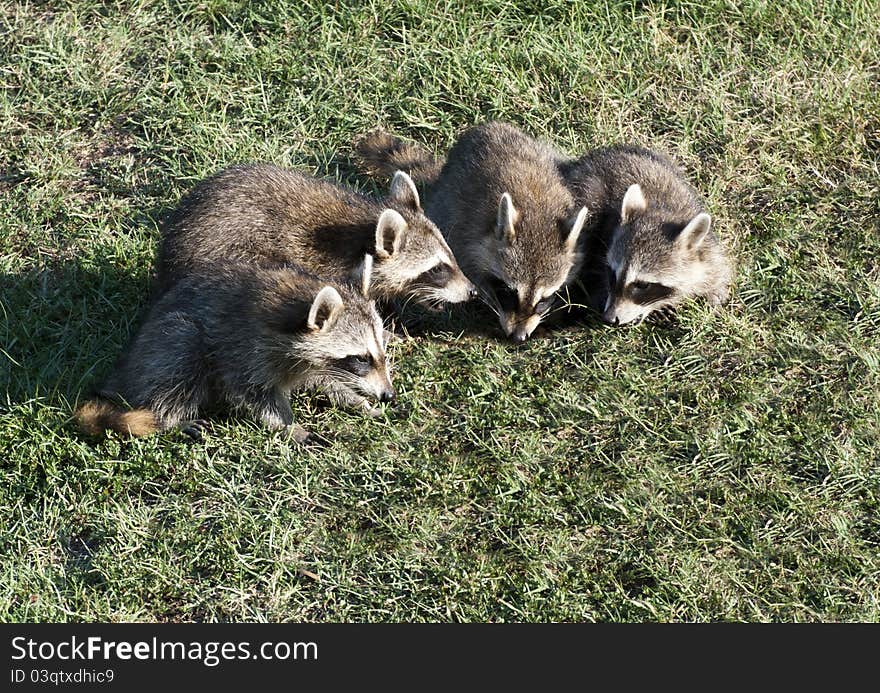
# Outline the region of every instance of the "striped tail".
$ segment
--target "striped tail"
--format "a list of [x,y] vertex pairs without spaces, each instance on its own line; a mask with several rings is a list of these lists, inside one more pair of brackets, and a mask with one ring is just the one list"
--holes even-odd
[[124,410],[108,401],[96,399],[85,402],[75,411],[75,416],[82,430],[91,436],[101,436],[107,429],[112,430],[125,437],[138,437],[150,434],[159,430],[159,425],[153,413],[147,409]]
[[444,162],[437,158],[423,146],[402,140],[382,130],[373,130],[355,143],[354,149],[361,168],[365,173],[390,177],[398,170],[408,173],[416,183],[430,184],[437,180]]

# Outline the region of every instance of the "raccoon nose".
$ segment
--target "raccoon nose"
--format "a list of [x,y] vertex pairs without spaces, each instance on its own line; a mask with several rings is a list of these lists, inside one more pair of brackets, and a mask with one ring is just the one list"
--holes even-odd
[[525,342],[528,338],[528,334],[522,329],[517,329],[510,337],[513,342],[517,344],[521,344]]
[[468,300],[472,300],[478,297],[479,293],[477,288],[475,286],[471,286],[471,287],[468,291]]
[[379,399],[383,403],[392,404],[396,402],[396,393],[392,390],[384,390],[381,394]]

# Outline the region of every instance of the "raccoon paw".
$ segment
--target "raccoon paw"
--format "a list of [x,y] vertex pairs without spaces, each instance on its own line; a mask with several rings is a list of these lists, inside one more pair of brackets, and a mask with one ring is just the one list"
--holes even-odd
[[361,411],[370,416],[376,418],[382,416],[382,410],[374,405],[366,398],[352,391],[336,391],[333,395],[334,399],[338,404],[354,411]]
[[307,445],[312,442],[313,434],[303,427],[293,423],[289,428],[289,434],[298,445]]
[[304,447],[326,447],[330,441],[317,433],[312,432],[296,424],[290,425],[290,435],[297,444]]
[[709,305],[714,309],[716,309],[728,302],[730,295],[730,291],[728,286],[722,286],[710,292],[706,295],[706,299]]
[[180,432],[189,438],[191,442],[197,443],[204,441],[204,434],[211,432],[212,427],[209,421],[202,419],[197,419],[185,423],[180,428]]

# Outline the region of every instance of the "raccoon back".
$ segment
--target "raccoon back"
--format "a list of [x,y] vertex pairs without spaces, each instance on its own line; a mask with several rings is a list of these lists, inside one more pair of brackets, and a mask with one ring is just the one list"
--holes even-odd
[[652,207],[674,217],[668,220],[685,223],[705,209],[694,188],[688,183],[679,167],[668,157],[659,152],[642,147],[627,145],[616,145],[590,151],[581,158],[558,163],[560,172],[577,199],[588,207],[593,225],[602,220],[612,228],[619,222],[621,203],[628,187],[635,183],[640,184]]
[[510,193],[523,222],[518,232],[518,242],[527,246],[536,264],[550,250],[558,252],[559,241],[550,237],[548,229],[556,230],[557,222],[572,211],[574,199],[561,177],[557,165],[561,156],[555,149],[529,136],[511,125],[494,121],[475,126],[464,132],[450,150],[438,181],[427,192],[426,212],[447,236],[457,255],[462,247],[460,262],[467,262],[468,251],[462,246],[482,244],[495,227],[500,199],[503,193]]
[[344,276],[353,272],[373,245],[375,223],[382,209],[379,204],[352,190],[270,164],[255,164],[230,167],[201,182],[184,198],[163,224],[161,244],[157,263],[159,288],[163,290],[193,271],[236,262],[248,262],[270,265],[297,264],[321,276]]

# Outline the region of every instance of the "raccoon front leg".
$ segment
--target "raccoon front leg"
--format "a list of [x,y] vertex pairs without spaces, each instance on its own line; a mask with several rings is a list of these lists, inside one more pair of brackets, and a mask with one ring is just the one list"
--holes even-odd
[[298,424],[293,424],[293,413],[287,395],[275,390],[262,399],[257,411],[257,417],[269,428],[275,430],[290,429],[290,433],[295,442],[301,445],[305,445],[314,440],[313,434]]
[[203,419],[194,419],[180,424],[178,427],[181,433],[189,438],[191,442],[198,443],[203,442],[205,434],[213,432],[213,425],[209,420]]
[[252,413],[254,417],[271,430],[281,430],[289,428],[294,441],[302,445],[310,443],[314,436],[307,430],[301,426],[293,423],[293,413],[287,395],[276,389],[251,394],[240,404]]
[[248,393],[238,405],[246,409],[267,428],[277,431],[293,424],[293,414],[288,398],[276,389]]
[[730,293],[729,286],[724,284],[709,291],[706,296],[707,301],[712,308],[716,310],[726,303],[729,299]]

